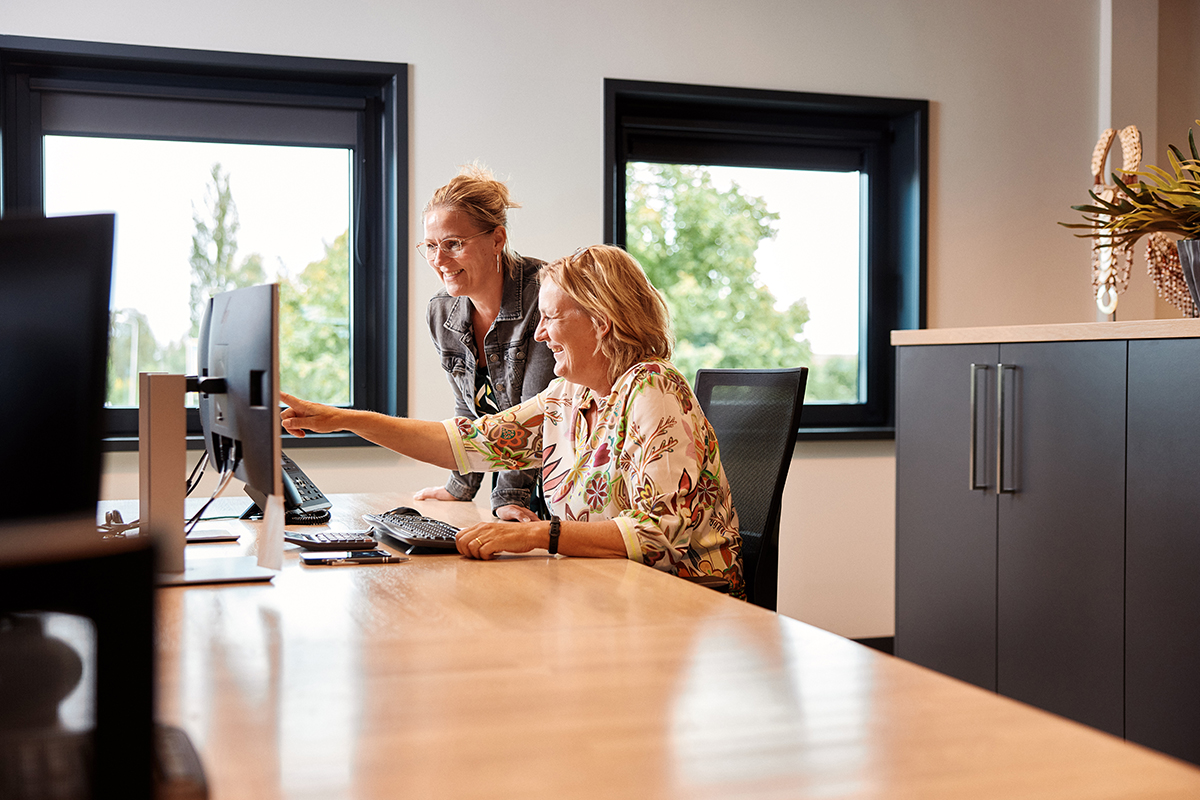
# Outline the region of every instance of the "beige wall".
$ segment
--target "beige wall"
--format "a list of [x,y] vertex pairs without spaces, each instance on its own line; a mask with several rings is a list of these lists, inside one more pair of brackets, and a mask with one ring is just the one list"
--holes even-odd
[[1167,156],[1167,144],[1173,144],[1187,155],[1187,131],[1196,128],[1195,135],[1200,138],[1200,127],[1195,123],[1200,116],[1200,51],[1195,43],[1200,33],[1200,4],[1192,0],[1159,0],[1157,79],[1159,99],[1157,121],[1159,135],[1157,151],[1153,153],[1154,163],[1165,163]]
[[[511,237],[520,251],[549,258],[602,238],[603,79],[616,78],[929,99],[932,103],[928,262],[928,322],[931,327],[1093,320],[1087,246],[1054,223],[1071,218],[1070,204],[1083,201],[1102,107],[1123,108],[1112,92],[1136,99],[1139,88],[1113,88],[1102,103],[1102,19],[1140,19],[1159,10],[1157,0],[842,0],[694,0],[607,0],[600,2],[353,0],[212,0],[198,5],[126,0],[119,5],[78,0],[45,0],[8,4],[0,18],[2,33],[140,44],[402,62],[411,65],[411,205],[416,208],[464,162],[478,158],[506,177],[524,208],[516,213]],[[892,633],[894,450],[890,442],[800,444],[785,500],[780,607],[786,613],[849,636],[878,636]],[[384,452],[295,450],[303,466],[329,493],[379,487],[413,488],[437,477]],[[441,418],[452,406],[423,327],[423,300],[436,290],[434,275],[412,256],[410,407],[415,415]],[[1141,45],[1171,42],[1172,51],[1192,52],[1165,20],[1187,17],[1195,40],[1195,12],[1189,0],[1164,0],[1158,23],[1116,27],[1114,37],[1133,34]],[[109,456],[104,491],[110,497],[136,493],[136,458],[128,453]],[[1160,107],[1152,124],[1173,130],[1200,111]],[[1156,313],[1144,276],[1134,276],[1144,299],[1124,304],[1148,317]],[[1160,64],[1155,83],[1175,88],[1179,72],[1174,63]]]

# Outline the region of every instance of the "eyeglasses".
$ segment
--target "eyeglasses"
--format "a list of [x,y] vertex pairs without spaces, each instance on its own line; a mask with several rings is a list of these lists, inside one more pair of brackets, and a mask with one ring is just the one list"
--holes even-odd
[[439,250],[450,258],[460,257],[466,241],[494,231],[494,228],[466,237],[450,237],[437,242],[422,242],[416,245],[417,251],[428,260],[435,258]]

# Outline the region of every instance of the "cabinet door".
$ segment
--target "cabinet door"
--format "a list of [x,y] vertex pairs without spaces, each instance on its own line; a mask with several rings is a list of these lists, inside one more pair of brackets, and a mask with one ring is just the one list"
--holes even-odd
[[997,692],[1119,735],[1123,733],[1125,413],[1127,343],[1120,341],[1002,344],[1000,360],[1017,368],[1004,372],[1011,398],[1002,420],[1013,444],[1011,475],[1002,476],[1003,485],[1015,491],[1000,494],[997,563]]
[[997,496],[993,488],[971,489],[971,363],[987,364],[992,368],[978,373],[977,481],[984,486],[990,483],[992,428],[983,426],[994,420],[994,373],[999,351],[998,345],[958,345],[950,346],[905,346],[897,349],[896,463],[897,467],[896,612],[895,652],[898,656],[989,689],[996,687],[996,528]]
[[1130,342],[1127,520],[1126,736],[1131,740],[1200,764],[1200,484],[1200,340],[1183,339]]

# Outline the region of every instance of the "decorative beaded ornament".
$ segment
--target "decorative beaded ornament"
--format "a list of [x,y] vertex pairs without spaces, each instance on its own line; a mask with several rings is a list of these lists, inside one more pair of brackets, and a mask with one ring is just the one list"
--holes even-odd
[[[1116,309],[1120,293],[1127,289],[1132,263],[1132,249],[1127,246],[1115,246],[1103,243],[1101,239],[1094,239],[1091,256],[1092,282],[1098,308],[1105,314],[1112,314]],[[1142,155],[1141,135],[1136,126],[1130,125],[1118,131],[1111,128],[1105,130],[1097,143],[1092,156],[1091,169],[1094,178],[1092,191],[1096,196],[1108,202],[1115,202],[1118,192],[1117,185],[1104,183],[1101,177],[1110,148],[1115,138],[1120,138],[1123,158],[1123,171],[1132,172],[1139,166]],[[1127,184],[1136,180],[1132,174],[1121,179]]]
[[1184,278],[1178,252],[1173,240],[1164,233],[1156,232],[1147,236],[1146,254],[1148,271],[1156,287],[1158,295],[1178,309],[1186,317],[1197,317],[1197,309]]

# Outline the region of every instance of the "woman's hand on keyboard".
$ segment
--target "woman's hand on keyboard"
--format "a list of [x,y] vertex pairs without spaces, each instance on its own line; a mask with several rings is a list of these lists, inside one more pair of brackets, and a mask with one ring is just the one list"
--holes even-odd
[[[539,520],[534,522],[484,522],[461,530],[456,536],[456,548],[463,556],[488,560],[500,553],[524,553],[537,548],[548,548],[550,522]],[[612,520],[578,521],[562,521],[557,551],[561,555],[591,557],[628,558],[624,538],[617,523]]]
[[521,523],[507,522],[484,522],[462,529],[456,536],[456,545],[459,552],[468,557],[489,560],[500,552],[523,553],[545,545],[539,542],[538,529],[548,527],[548,523],[538,521]]

